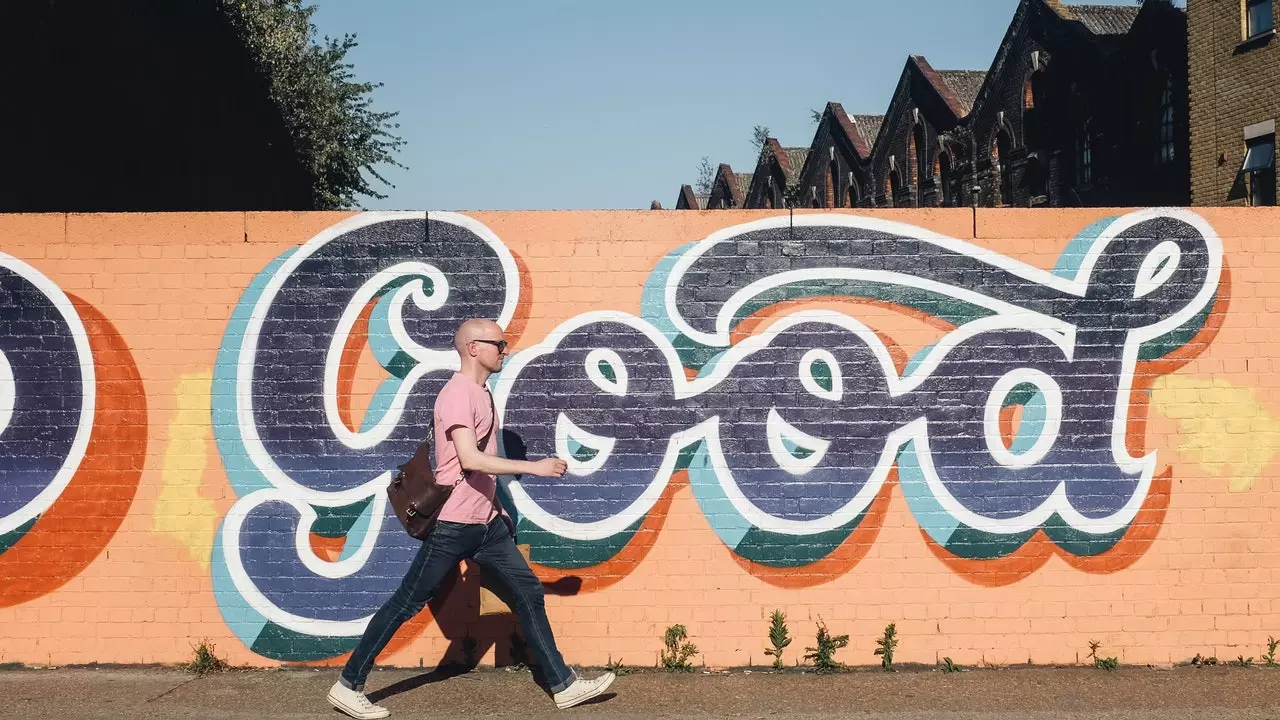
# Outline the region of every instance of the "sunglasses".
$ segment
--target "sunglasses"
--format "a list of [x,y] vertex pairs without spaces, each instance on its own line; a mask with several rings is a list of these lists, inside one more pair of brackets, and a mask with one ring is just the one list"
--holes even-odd
[[477,339],[472,342],[477,342],[492,345],[497,348],[498,354],[504,354],[508,347],[508,342],[505,340],[497,340]]

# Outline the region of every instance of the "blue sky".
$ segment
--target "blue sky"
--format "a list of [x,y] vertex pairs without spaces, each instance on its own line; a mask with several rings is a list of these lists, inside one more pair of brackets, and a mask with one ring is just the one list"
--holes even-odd
[[673,208],[681,183],[693,183],[701,156],[749,172],[753,165],[752,126],[767,125],[785,146],[809,146],[815,127],[808,112],[834,99],[852,113],[883,114],[908,54],[924,54],[935,69],[987,69],[1018,0],[820,0],[711,2],[563,0],[466,2],[453,0],[315,0],[320,34],[356,33],[360,45],[350,55],[359,79],[385,83],[374,95],[376,109],[399,111],[400,133],[408,142],[400,157],[409,170],[388,169],[388,199],[365,201],[368,208],[476,210],[646,208],[654,198]]

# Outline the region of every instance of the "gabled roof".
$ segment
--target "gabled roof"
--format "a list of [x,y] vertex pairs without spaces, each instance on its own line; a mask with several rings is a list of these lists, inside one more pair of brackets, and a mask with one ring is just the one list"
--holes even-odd
[[706,210],[709,198],[709,194],[704,194],[696,193],[691,185],[685,184],[681,188],[676,205],[676,209],[689,209]]
[[935,71],[924,56],[914,55],[908,59],[908,72],[913,65],[929,83],[955,115],[957,120],[962,119],[971,111],[974,100],[985,76],[985,71],[957,70]]
[[758,171],[765,158],[772,157],[777,166],[782,170],[785,182],[789,186],[794,184],[799,178],[810,151],[808,147],[784,147],[774,138],[767,138],[757,166]]
[[721,184],[725,185],[733,202],[733,206],[737,208],[745,208],[745,201],[752,177],[752,173],[735,173],[728,163],[720,163],[712,187],[712,195],[716,194],[714,189]]
[[832,101],[827,103],[810,148],[804,152],[803,161],[797,169],[794,179],[789,179],[789,183],[797,183],[809,173],[808,166],[810,162],[817,162],[821,159],[814,152],[823,123],[828,123],[830,127],[827,134],[834,139],[838,135],[843,135],[853,150],[858,163],[870,157],[876,137],[883,120],[882,115],[852,115],[847,113],[840,103]]
[[1065,19],[1078,21],[1087,29],[1095,35],[1123,35],[1129,32],[1141,9],[1135,5],[1126,6],[1106,5],[1051,5],[1058,14]]
[[[777,167],[782,176],[781,189],[784,194],[799,181],[811,148],[795,147],[783,147],[776,138],[767,138],[759,156],[755,173],[748,177],[764,186],[774,174],[773,166]],[[744,186],[748,197],[752,197],[755,190],[749,180]]]
[[879,116],[848,115],[839,102],[828,102],[824,111],[821,122],[831,122],[845,137],[859,157],[864,158],[868,157],[871,153],[879,123],[875,123],[875,128],[869,132],[866,127],[860,127],[856,118],[870,118]]
[[1130,30],[1142,11],[1149,3],[1144,2],[1141,6],[1097,5],[1067,5],[1058,0],[1020,0],[998,48],[996,55],[973,101],[974,106],[988,103],[989,88],[1006,70],[1006,65],[1013,39],[1022,32],[1032,17],[1046,17],[1074,25],[1097,37],[1108,38],[1124,35]]

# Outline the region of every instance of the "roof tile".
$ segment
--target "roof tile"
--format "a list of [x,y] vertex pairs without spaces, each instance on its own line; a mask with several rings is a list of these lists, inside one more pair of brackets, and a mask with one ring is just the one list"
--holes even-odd
[[802,171],[810,151],[808,147],[798,147],[794,148],[784,148],[788,163],[788,169],[786,173],[785,172],[787,185],[792,185],[797,182]]
[[1061,7],[1068,13],[1067,18],[1079,21],[1091,32],[1096,35],[1123,35],[1129,32],[1141,8],[1134,6],[1096,5],[1066,5]]
[[869,147],[874,145],[884,119],[884,115],[849,115],[850,119]]
[[986,77],[986,71],[962,70],[943,70],[937,72],[963,106],[963,110],[966,115],[972,110],[973,105]]

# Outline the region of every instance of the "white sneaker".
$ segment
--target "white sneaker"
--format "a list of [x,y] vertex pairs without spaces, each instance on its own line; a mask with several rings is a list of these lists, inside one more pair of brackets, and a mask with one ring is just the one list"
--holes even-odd
[[608,672],[592,680],[577,679],[568,687],[554,695],[555,704],[560,709],[568,709],[600,695],[610,687],[616,678],[614,672]]
[[350,689],[337,682],[329,691],[327,699],[338,710],[358,720],[375,720],[388,717],[391,713],[388,709],[375,705],[369,701],[364,693]]

